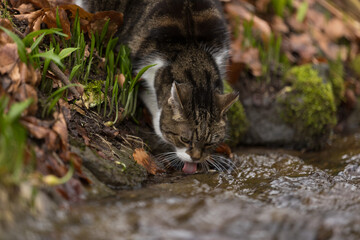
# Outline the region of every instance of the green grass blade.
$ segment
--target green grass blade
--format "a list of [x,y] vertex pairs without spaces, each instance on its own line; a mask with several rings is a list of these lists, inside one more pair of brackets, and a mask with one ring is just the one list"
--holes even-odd
[[306,16],[308,9],[308,2],[304,1],[304,3],[303,1],[298,9],[296,16],[296,20],[299,22],[303,22]]
[[69,56],[70,54],[79,49],[80,48],[66,48],[62,50],[61,50],[58,56],[59,56],[60,60],[61,60]]
[[7,118],[9,122],[12,122],[19,118],[24,110],[30,106],[33,101],[33,99],[28,99],[22,102],[19,102],[12,105],[7,115]]
[[69,87],[78,86],[82,86],[78,84],[69,84],[57,90],[49,96],[47,100],[47,104],[48,106],[44,108],[43,115],[44,116],[46,110],[47,115],[49,115],[52,110],[55,106],[61,97],[65,90],[69,88]]
[[56,8],[56,23],[58,28],[62,29],[61,21],[60,20],[59,11],[57,10],[59,10],[57,6]]
[[108,30],[109,22],[109,20],[107,20],[106,23],[105,23],[100,36],[100,43],[102,43],[105,37]]
[[59,56],[54,53],[54,49],[51,49],[51,50],[41,53],[36,54],[30,57],[34,58],[38,58],[40,57],[45,59],[49,59],[56,63],[57,64],[61,67],[65,67],[64,66],[61,62],[61,60]]
[[63,29],[53,28],[51,29],[46,29],[35,31],[30,33],[22,40],[25,45],[25,46],[30,47],[30,46],[33,42],[33,39],[38,36],[42,34],[48,35],[51,34],[55,34],[66,37],[69,36],[66,34],[61,32],[62,30]]
[[31,50],[32,53],[38,46],[42,40],[45,36],[45,33],[44,33],[38,37],[33,43],[30,48]]
[[71,72],[69,77],[69,81],[73,81],[72,80],[75,75],[75,73],[76,75],[78,71],[82,65],[80,64],[75,66],[74,66]]
[[149,65],[141,69],[139,72],[136,76],[134,80],[133,79],[131,86],[131,90],[134,87],[137,82],[146,71],[150,68],[157,65],[158,64],[151,64],[153,65]]

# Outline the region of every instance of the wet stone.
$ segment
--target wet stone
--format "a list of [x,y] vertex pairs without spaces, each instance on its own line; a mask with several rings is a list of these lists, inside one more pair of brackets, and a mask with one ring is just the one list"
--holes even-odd
[[178,173],[154,178],[143,188],[118,191],[116,196],[88,202],[72,208],[71,212],[64,211],[63,217],[51,219],[51,226],[47,230],[34,228],[30,231],[38,233],[34,236],[51,237],[50,239],[116,239],[120,236],[124,239],[201,239],[207,240],[224,239],[327,239],[337,240],[348,239],[360,239],[360,191],[359,187],[360,165],[360,155],[348,152],[339,158],[342,167],[336,166],[341,171],[332,171],[326,168],[309,164],[309,160],[304,160],[291,154],[269,151],[265,153],[239,153],[235,158],[236,170],[232,173],[216,173],[185,175]]

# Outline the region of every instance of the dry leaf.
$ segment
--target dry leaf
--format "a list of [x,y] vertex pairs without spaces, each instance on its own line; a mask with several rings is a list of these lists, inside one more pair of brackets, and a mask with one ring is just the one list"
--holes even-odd
[[284,19],[278,16],[274,16],[271,23],[272,28],[275,32],[283,34],[286,33],[290,32],[289,31],[289,30],[288,26],[284,23]]
[[296,35],[298,34],[291,34],[289,39],[284,39],[284,49],[288,57],[292,62],[296,62],[305,63],[311,62],[312,59],[317,52],[317,50],[311,38],[307,33]]
[[[8,34],[7,35],[4,31],[0,30],[0,45],[8,43],[13,43],[13,41]],[[0,26],[1,26],[7,29],[12,31],[13,29],[11,22],[7,19],[0,18]]]
[[16,64],[19,57],[18,54],[17,47],[15,43],[8,43],[6,44],[1,46],[0,49],[0,60],[1,58],[0,65],[0,73],[3,74],[9,73],[10,70],[14,68],[15,64]]
[[225,5],[225,11],[232,17],[239,18],[243,20],[250,21],[248,22],[253,21],[253,28],[258,30],[262,33],[261,34],[262,39],[266,42],[269,40],[271,33],[271,29],[268,23],[260,18],[256,16],[240,5],[230,3]]
[[[69,36],[65,39],[69,39],[71,38],[70,23],[67,15],[64,9],[59,8],[58,11],[60,22],[64,33],[68,35]],[[57,28],[56,17],[56,9],[52,9],[50,10],[45,12],[43,19],[43,21],[48,27],[49,28]]]
[[233,54],[232,61],[235,63],[241,63],[245,65],[250,68],[253,75],[256,76],[261,76],[262,72],[262,66],[259,57],[259,50],[256,48],[248,48],[248,49],[241,51],[239,51]]
[[223,143],[222,143],[217,147],[216,152],[218,153],[226,155],[227,157],[231,157],[232,154],[231,149],[227,144]]
[[118,28],[122,25],[123,21],[123,14],[119,12],[113,11],[106,11],[102,12],[99,12],[95,13],[88,27],[89,27],[88,31],[89,33],[93,33],[97,32],[101,33],[102,30],[106,22],[109,21],[108,30],[106,36],[108,40],[113,34],[117,32]]
[[68,147],[68,136],[67,125],[65,119],[65,118],[62,112],[61,113],[57,112],[54,112],[54,119],[56,119],[56,121],[52,128],[58,135],[60,138],[62,145],[62,150],[65,151]]
[[157,166],[154,160],[145,150],[141,148],[136,148],[133,154],[133,156],[134,160],[140,165],[144,167],[147,171],[149,173],[155,175],[159,174],[164,172],[165,171]]

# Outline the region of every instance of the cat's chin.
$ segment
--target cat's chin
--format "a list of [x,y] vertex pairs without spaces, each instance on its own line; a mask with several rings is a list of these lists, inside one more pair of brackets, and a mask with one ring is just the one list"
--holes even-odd
[[189,162],[184,162],[184,168],[183,166],[182,171],[186,174],[192,174],[196,173],[197,169],[197,163]]

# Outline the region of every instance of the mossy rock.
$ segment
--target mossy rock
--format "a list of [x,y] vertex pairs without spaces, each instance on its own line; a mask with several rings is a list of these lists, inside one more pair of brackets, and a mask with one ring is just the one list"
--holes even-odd
[[360,54],[358,55],[357,55],[351,63],[351,67],[358,76],[360,76]]
[[286,87],[282,94],[280,94],[276,101],[283,106],[280,114],[284,121],[295,129],[299,146],[309,149],[319,148],[327,139],[336,123],[336,104],[334,96],[332,84],[329,82],[324,82],[319,76],[317,71],[313,69],[311,65],[302,65],[304,66],[292,67],[285,75],[285,80],[290,83],[290,86]]
[[[249,126],[249,123],[246,116],[243,106],[239,100],[232,105],[227,114],[228,120],[228,128],[229,138],[226,143],[230,145],[230,146],[234,146],[238,145],[241,141],[247,130]],[[226,82],[225,81],[224,88],[224,92],[227,93],[233,92],[233,90],[231,86]]]
[[329,65],[330,70],[329,73],[329,79],[331,83],[332,87],[332,90],[334,97],[335,102],[337,106],[339,105],[344,98],[345,91],[344,78],[343,80],[344,72],[344,67],[340,59],[339,61],[330,62]]
[[105,97],[101,90],[102,88],[103,81],[98,80],[94,80],[86,85],[85,88],[84,96],[83,102],[84,100],[84,104],[87,108],[91,108],[99,105],[103,102]]

